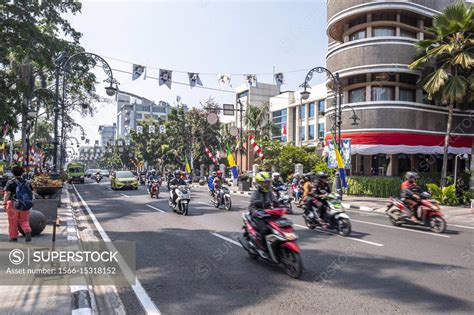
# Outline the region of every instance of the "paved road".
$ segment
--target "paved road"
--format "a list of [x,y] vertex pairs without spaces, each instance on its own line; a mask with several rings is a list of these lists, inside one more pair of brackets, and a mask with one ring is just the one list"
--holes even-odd
[[[205,190],[193,189],[189,216],[183,217],[172,212],[167,203],[167,193],[163,193],[158,200],[149,198],[142,187],[136,191],[112,191],[108,180],[98,184],[89,182],[75,186],[108,235],[113,240],[128,240],[136,242],[138,279],[149,296],[163,314],[240,313],[250,314],[311,313],[422,313],[468,313],[474,309],[474,229],[448,227],[446,234],[438,235],[423,229],[393,228],[383,215],[349,211],[353,226],[351,239],[306,229],[300,215],[288,216],[296,224],[305,269],[301,280],[291,279],[278,268],[267,263],[251,260],[241,248],[228,240],[234,238],[241,225],[241,215],[248,204],[249,196],[232,196],[234,210],[229,212],[212,208]],[[120,295],[129,314],[145,313],[131,288],[119,288]]]

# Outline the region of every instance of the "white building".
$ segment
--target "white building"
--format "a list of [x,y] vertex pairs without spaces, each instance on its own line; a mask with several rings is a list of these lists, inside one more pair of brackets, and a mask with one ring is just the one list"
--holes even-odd
[[106,146],[108,141],[111,140],[115,140],[116,123],[113,123],[113,125],[100,125],[98,129],[98,130],[100,137],[100,141],[99,145],[102,146]]

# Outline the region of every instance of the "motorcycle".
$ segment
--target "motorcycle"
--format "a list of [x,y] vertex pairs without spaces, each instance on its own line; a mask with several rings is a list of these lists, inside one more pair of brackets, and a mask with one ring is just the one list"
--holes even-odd
[[294,199],[296,203],[298,203],[303,195],[303,187],[300,185],[296,186],[298,187],[292,187]]
[[293,214],[292,205],[293,198],[288,194],[288,190],[286,186],[285,185],[281,185],[275,188],[277,190],[278,194],[278,203],[283,207],[288,209],[288,214]]
[[146,174],[140,174],[139,177],[139,181],[141,186],[147,185],[146,184]]
[[259,239],[255,223],[250,213],[242,213],[243,223],[242,230],[239,241],[243,248],[248,252],[249,256],[253,259],[261,258],[265,260],[282,266],[286,274],[293,278],[298,278],[301,276],[303,267],[301,257],[299,253],[300,249],[296,242],[298,237],[292,227],[293,223],[286,218],[282,218],[287,212],[287,208],[280,208],[276,209],[267,209],[263,211],[270,216],[265,219],[271,231],[265,238],[266,248]]
[[102,176],[100,174],[96,174],[98,175],[95,175],[95,179],[96,183],[98,183],[102,180]]
[[149,191],[151,199],[152,197],[153,199],[155,195],[158,200],[159,196],[159,190],[160,184],[159,186],[159,181],[155,179],[156,180],[152,180],[151,185]]
[[[345,236],[349,236],[351,232],[351,224],[349,216],[344,212],[343,207],[340,201],[335,194],[330,194],[321,200],[326,200],[326,210],[321,220],[327,224],[327,229],[331,229],[337,231],[339,235]],[[308,214],[303,214],[306,226],[310,229],[315,229],[318,225],[321,226],[317,219],[318,217],[317,212],[318,208],[313,204]],[[306,205],[303,206],[305,209]]]
[[215,193],[212,195],[211,193],[211,201],[217,209],[220,205],[218,200],[218,196],[221,195],[222,197],[222,203],[227,211],[230,211],[231,209],[232,204],[229,190],[227,187],[223,186]]
[[[175,186],[171,185],[170,187],[169,206],[174,210],[172,211],[185,216],[188,214],[188,209],[191,195],[190,192],[189,187],[186,185]],[[173,200],[173,195],[175,191],[177,195],[176,201],[174,203]]]
[[437,201],[431,199],[431,195],[427,192],[420,193],[420,203],[417,209],[417,215],[419,219],[419,222],[415,222],[410,218],[411,213],[403,201],[392,197],[387,205],[386,213],[392,225],[399,227],[404,224],[411,225],[416,225],[429,227],[432,232],[438,233],[442,233],[446,230],[447,226],[446,220],[444,219],[445,215],[443,214]]

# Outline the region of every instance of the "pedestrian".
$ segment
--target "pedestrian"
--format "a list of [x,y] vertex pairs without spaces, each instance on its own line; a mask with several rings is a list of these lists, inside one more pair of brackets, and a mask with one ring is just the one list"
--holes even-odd
[[31,242],[31,229],[29,223],[30,210],[32,206],[32,190],[30,182],[29,182],[22,177],[24,170],[21,166],[16,166],[11,169],[14,177],[7,182],[5,188],[3,205],[7,212],[9,227],[9,238],[11,242],[16,242],[18,237],[19,232],[18,227],[20,226],[24,232],[26,237],[26,242]]

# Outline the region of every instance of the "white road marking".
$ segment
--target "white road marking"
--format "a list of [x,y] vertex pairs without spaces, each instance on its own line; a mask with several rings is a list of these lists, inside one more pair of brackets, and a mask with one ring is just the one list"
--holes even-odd
[[[384,245],[379,243],[368,241],[351,237],[345,237],[333,232],[329,231],[322,231],[317,229],[313,230],[322,233],[326,233],[335,235],[343,238],[361,242],[372,245],[380,247],[383,247]],[[309,229],[308,227],[296,224],[293,225],[303,228],[308,229]]]
[[214,233],[210,233],[213,235],[227,241],[241,247],[243,246],[238,242],[222,235],[212,232]]
[[146,206],[160,212],[167,212],[163,210],[155,207],[151,205],[147,204]]
[[[135,278],[135,284],[131,286],[134,292],[141,304],[146,313],[152,315],[160,315],[161,313],[158,308],[147,293],[140,282],[138,278]],[[76,188],[75,185],[72,185],[83,206],[84,206],[102,238],[104,242],[112,242],[110,238],[102,227],[100,223],[93,213]],[[124,273],[131,273],[128,266],[120,262],[120,266]],[[106,245],[110,248],[109,249],[117,251],[112,243],[110,245]]]
[[452,224],[448,224],[448,227],[451,226],[462,228],[470,229],[474,229],[474,227],[459,225]]
[[433,236],[448,238],[450,238],[450,236],[446,235],[432,233],[430,232],[420,231],[408,228],[404,228],[392,226],[381,224],[370,222],[363,221],[351,219],[351,221],[361,223],[372,225],[379,226],[387,228],[397,229],[405,231],[413,232],[418,233],[425,234]]
[[128,198],[130,198],[130,196],[122,193],[119,194]]

